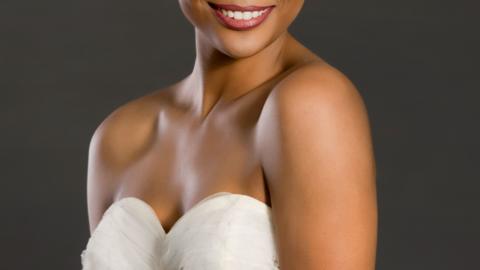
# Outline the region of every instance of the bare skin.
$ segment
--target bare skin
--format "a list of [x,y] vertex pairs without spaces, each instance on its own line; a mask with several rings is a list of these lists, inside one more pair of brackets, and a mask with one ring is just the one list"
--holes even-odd
[[[223,29],[204,14],[205,0],[180,1],[182,10],[196,28],[197,57],[192,73],[180,81],[124,104],[111,113],[97,128],[90,143],[87,184],[90,231],[94,231],[106,209],[115,201],[128,196],[138,197],[151,205],[167,234],[183,214],[202,199],[216,192],[223,191],[248,195],[272,207],[273,221],[278,229],[275,233],[281,269],[328,270],[350,269],[371,270],[375,267],[377,216],[375,181],[375,165],[367,112],[361,97],[354,85],[340,72],[304,46],[289,34],[286,28],[299,11],[303,1],[277,1],[279,17],[290,19],[276,25],[273,18],[264,28],[249,31],[249,36],[261,31],[268,40],[249,43],[239,47],[237,42],[248,42],[245,34]],[[257,1],[259,5],[272,3]]]

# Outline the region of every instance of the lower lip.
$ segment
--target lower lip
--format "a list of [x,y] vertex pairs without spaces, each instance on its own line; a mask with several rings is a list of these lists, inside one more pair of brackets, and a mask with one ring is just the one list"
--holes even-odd
[[271,12],[275,6],[271,6],[267,8],[267,9],[263,14],[255,18],[253,18],[246,20],[243,19],[237,20],[224,15],[223,14],[221,10],[216,8],[212,8],[216,16],[220,21],[222,24],[228,28],[235,30],[248,30],[254,28],[258,26],[263,22],[264,22]]

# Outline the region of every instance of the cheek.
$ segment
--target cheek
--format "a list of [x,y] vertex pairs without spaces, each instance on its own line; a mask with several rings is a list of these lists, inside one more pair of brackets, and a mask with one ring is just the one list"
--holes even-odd
[[208,14],[206,9],[207,5],[205,0],[178,0],[182,12],[187,19],[194,27],[199,28],[204,28],[208,23]]
[[304,0],[286,0],[284,1],[279,1],[278,6],[279,7],[278,14],[277,23],[281,28],[286,29],[295,19],[298,15],[303,6],[304,2]]

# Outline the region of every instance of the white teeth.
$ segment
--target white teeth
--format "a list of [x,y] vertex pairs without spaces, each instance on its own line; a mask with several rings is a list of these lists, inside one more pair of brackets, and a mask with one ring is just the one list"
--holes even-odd
[[243,19],[243,13],[239,11],[235,11],[234,14],[234,19],[241,20],[239,19]]
[[225,16],[227,16],[236,20],[249,20],[256,17],[260,16],[268,10],[266,9],[259,11],[245,11],[247,12],[236,11],[221,9],[222,14]]

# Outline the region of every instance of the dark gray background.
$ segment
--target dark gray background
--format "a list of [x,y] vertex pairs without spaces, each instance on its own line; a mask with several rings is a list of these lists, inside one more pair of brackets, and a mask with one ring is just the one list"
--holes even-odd
[[[193,28],[181,14],[177,1],[129,1],[1,0],[0,5],[0,155],[1,203],[0,252],[2,269],[80,269],[80,254],[89,236],[85,193],[88,143],[97,125],[117,106],[180,79],[191,71],[195,57]],[[377,269],[385,270],[448,269],[479,269],[478,259],[480,238],[479,195],[479,91],[478,64],[479,56],[478,1],[441,1],[307,0],[301,13],[289,30],[308,47],[348,75],[358,87],[367,105],[372,125],[378,171],[379,233]]]

